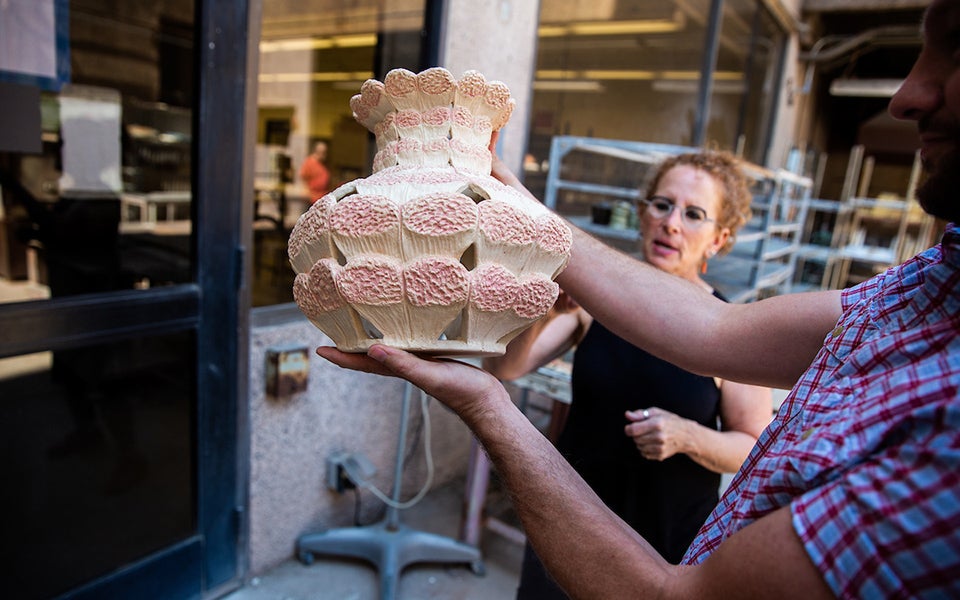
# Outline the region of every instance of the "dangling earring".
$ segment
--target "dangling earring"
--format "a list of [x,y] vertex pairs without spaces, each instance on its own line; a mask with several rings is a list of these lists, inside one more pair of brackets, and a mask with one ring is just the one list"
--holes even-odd
[[701,274],[706,274],[708,269],[708,260],[712,258],[715,254],[713,250],[707,252],[701,265]]

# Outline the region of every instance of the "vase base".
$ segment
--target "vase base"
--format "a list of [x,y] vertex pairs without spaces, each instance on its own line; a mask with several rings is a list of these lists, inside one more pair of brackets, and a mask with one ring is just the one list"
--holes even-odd
[[337,346],[340,351],[350,353],[365,353],[373,344],[382,344],[409,352],[414,354],[435,357],[444,357],[461,358],[502,356],[506,349],[506,344],[502,343],[496,344],[488,344],[482,347],[457,340],[439,340],[426,344],[419,344],[403,343],[393,340],[367,339],[351,345]]

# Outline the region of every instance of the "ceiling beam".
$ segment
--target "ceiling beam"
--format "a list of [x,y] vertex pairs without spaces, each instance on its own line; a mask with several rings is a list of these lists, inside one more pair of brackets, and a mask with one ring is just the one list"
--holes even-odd
[[802,11],[808,13],[868,11],[879,12],[888,10],[905,9],[922,9],[928,6],[930,0],[804,0]]

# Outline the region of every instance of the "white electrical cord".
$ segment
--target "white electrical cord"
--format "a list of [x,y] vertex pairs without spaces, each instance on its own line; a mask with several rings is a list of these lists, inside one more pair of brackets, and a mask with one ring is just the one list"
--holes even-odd
[[424,448],[427,471],[427,478],[421,490],[412,498],[404,502],[397,502],[390,498],[369,481],[361,481],[356,483],[361,487],[367,489],[379,499],[388,505],[397,509],[406,509],[415,505],[426,495],[430,488],[434,477],[434,465],[432,457],[430,419],[428,409],[428,395],[423,391],[419,389],[420,395],[421,416],[424,428]]

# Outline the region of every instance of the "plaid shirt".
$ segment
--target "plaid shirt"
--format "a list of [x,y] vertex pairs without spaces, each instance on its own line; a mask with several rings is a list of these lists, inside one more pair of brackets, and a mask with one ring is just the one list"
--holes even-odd
[[829,586],[839,597],[960,597],[960,313],[960,226],[949,225],[940,245],[843,293],[843,316],[761,437],[719,504],[704,525],[683,560],[687,565],[702,562],[725,538],[776,509],[789,504],[794,529]]

